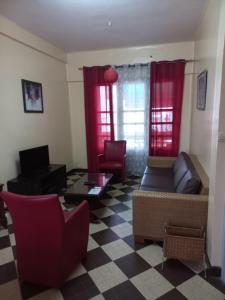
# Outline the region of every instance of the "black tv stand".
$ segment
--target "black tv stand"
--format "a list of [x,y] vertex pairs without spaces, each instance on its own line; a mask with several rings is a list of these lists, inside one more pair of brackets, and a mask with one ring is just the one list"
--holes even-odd
[[19,194],[29,195],[33,195],[48,194],[55,193],[60,194],[63,188],[66,188],[66,165],[52,164],[47,167],[43,169],[36,170],[36,171],[28,175],[24,176],[20,175],[16,178],[9,180],[7,184],[8,191]]

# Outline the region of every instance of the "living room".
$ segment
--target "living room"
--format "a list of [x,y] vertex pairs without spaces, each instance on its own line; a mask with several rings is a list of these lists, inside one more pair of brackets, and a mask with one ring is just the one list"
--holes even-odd
[[[209,189],[207,235],[207,253],[211,266],[223,268],[224,210],[224,196],[225,190],[223,182],[224,174],[224,130],[225,126],[223,118],[225,93],[224,35],[225,27],[225,0],[193,1],[189,4],[182,3],[185,8],[182,15],[179,11],[182,5],[174,0],[168,0],[158,8],[156,0],[149,5],[145,0],[146,14],[155,8],[158,14],[162,13],[161,27],[155,34],[150,41],[141,41],[141,35],[132,41],[132,34],[129,30],[129,20],[123,18],[121,28],[117,28],[118,24],[111,16],[109,7],[101,1],[86,1],[80,5],[78,12],[88,9],[87,22],[77,16],[82,28],[91,28],[94,17],[90,12],[97,6],[105,10],[105,15],[99,17],[100,27],[96,32],[109,36],[101,41],[98,35],[94,36],[87,34],[82,40],[82,33],[71,24],[71,37],[63,28],[56,33],[51,23],[47,31],[41,29],[40,23],[48,24],[47,20],[48,14],[41,20],[42,13],[48,10],[48,5],[53,5],[52,1],[41,1],[36,11],[23,0],[17,1],[12,0],[0,2],[0,29],[1,119],[1,138],[2,144],[0,154],[1,167],[0,172],[0,180],[6,191],[7,181],[19,175],[19,151],[43,145],[49,145],[49,154],[51,163],[66,164],[67,171],[75,169],[87,169],[87,157],[83,75],[81,68],[87,66],[146,64],[156,61],[173,61],[179,59],[189,61],[185,66],[183,102],[181,118],[180,141],[179,152],[183,151],[196,155],[209,179]],[[21,79],[42,83],[44,113],[24,113]],[[17,290],[18,283],[14,278],[10,283],[0,284],[0,293],[6,295],[4,299],[51,299],[77,299],[54,290],[40,290],[21,295]],[[197,89],[197,77],[203,70],[207,70],[207,83],[206,106],[204,111],[196,109]],[[76,13],[77,6],[71,1],[57,1],[55,9],[66,14]],[[121,41],[113,37],[122,29],[130,34],[130,42],[124,45],[121,32]],[[176,10],[174,19],[163,23],[168,7]],[[182,20],[190,25],[188,33],[181,35]],[[197,12],[193,23],[186,21],[192,18],[192,5]],[[159,31],[166,31],[166,27],[173,29],[166,35],[159,35]],[[101,294],[98,299],[114,299]],[[188,299],[202,299],[192,295]],[[136,1],[132,1],[135,9],[138,5]],[[35,25],[40,31],[35,34]],[[130,6],[126,0],[124,6]],[[58,46],[67,43],[67,47]],[[0,227],[0,236],[4,230]],[[79,46],[79,39],[84,43]],[[221,295],[216,294],[220,300]],[[122,11],[127,11],[121,6]]]

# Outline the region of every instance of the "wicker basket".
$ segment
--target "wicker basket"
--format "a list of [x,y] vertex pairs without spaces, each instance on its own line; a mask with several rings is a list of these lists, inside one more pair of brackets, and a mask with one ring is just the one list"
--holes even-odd
[[204,256],[205,240],[205,236],[203,228],[188,228],[169,225],[165,225],[165,236],[164,240],[163,251],[164,257],[177,259],[190,261],[197,262],[203,262]]

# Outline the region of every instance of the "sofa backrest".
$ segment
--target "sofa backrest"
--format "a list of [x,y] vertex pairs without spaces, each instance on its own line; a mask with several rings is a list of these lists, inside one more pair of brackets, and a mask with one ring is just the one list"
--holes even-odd
[[204,195],[208,195],[209,193],[209,180],[208,176],[203,168],[196,155],[190,154],[192,155],[189,155],[191,161],[194,166],[197,173],[201,180],[200,194]]
[[176,160],[174,161],[173,165],[174,183],[174,188],[177,189],[177,187],[188,170],[188,166],[185,160],[184,154],[186,153],[182,152],[178,155],[178,156]]
[[185,174],[182,179],[179,183],[176,189],[176,192],[180,193],[189,194],[199,194],[201,181],[200,182],[200,178],[196,178],[189,169]]
[[200,163],[195,155],[189,155],[185,152],[181,152],[173,164],[174,180],[174,185],[176,192],[180,193],[195,194],[208,194],[209,190],[209,182],[208,177],[205,172]]
[[199,194],[200,190],[201,179],[200,178],[197,173],[193,164],[187,153],[183,152],[181,152],[177,158],[173,165],[174,179],[174,185],[176,192],[180,193],[191,194]]

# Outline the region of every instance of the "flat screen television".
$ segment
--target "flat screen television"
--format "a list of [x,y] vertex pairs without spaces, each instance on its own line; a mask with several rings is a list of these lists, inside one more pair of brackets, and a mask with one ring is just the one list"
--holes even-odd
[[19,151],[20,164],[21,170],[21,174],[24,176],[30,175],[38,171],[49,167],[49,152],[48,145],[38,147]]

